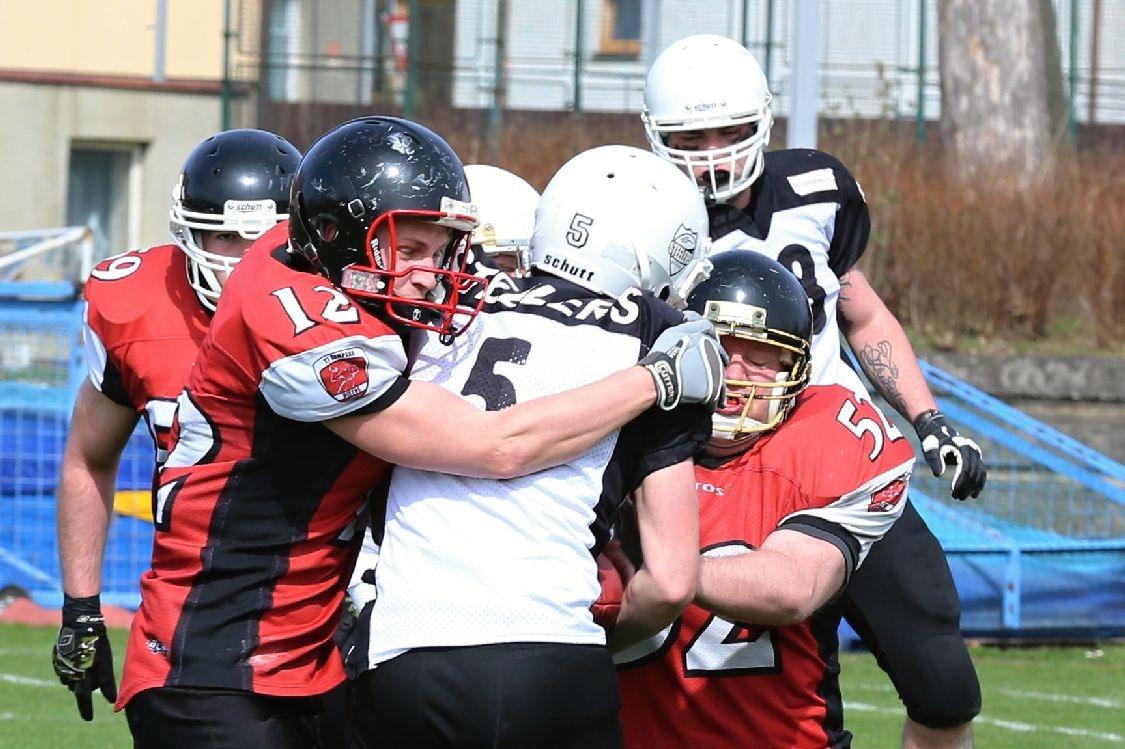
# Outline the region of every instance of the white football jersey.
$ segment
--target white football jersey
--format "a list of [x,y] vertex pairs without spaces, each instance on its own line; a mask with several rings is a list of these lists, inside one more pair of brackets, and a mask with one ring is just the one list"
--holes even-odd
[[[396,467],[391,483],[375,578],[377,591],[370,621],[368,664],[372,666],[415,647],[462,646],[506,642],[605,643],[604,632],[588,611],[600,592],[594,555],[607,540],[609,523],[623,499],[649,472],[688,459],[710,434],[709,415],[702,411],[693,415],[650,411],[568,463],[524,477],[501,481],[476,479]],[[662,329],[681,316],[648,294],[632,289],[616,300],[593,295],[567,282],[540,277],[522,280],[520,290],[505,293],[494,290],[484,312],[451,347],[429,336],[413,366],[410,378],[435,382],[483,409],[498,410],[534,398],[573,389],[634,365]],[[432,449],[444,449],[437,436]]]
[[725,204],[711,207],[712,253],[735,249],[758,251],[778,261],[800,279],[813,304],[814,327],[811,380],[813,384],[841,384],[861,394],[867,394],[860,378],[842,357],[842,338],[836,315],[841,286],[838,277],[856,264],[865,249],[870,227],[869,211],[858,183],[840,162],[823,152],[803,148],[765,152],[765,170],[754,187],[755,197],[745,213]]

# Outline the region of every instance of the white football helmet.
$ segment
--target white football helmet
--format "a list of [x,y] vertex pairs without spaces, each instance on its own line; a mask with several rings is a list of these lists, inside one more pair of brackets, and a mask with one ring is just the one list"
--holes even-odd
[[697,277],[710,246],[707,210],[695,184],[680,170],[648,151],[624,145],[606,145],[586,150],[565,163],[552,177],[539,200],[531,242],[531,266],[542,272],[564,278],[592,291],[615,297],[634,286],[654,292],[658,296],[673,302],[688,295],[682,284]]
[[189,281],[201,303],[208,309],[214,311],[222,289],[222,278],[229,274],[240,259],[205,251],[199,231],[236,233],[245,239],[256,239],[277,223],[288,218],[290,187],[301,156],[300,151],[278,134],[254,129],[235,129],[221,132],[204,140],[187,156],[172,193],[172,206],[170,210],[170,233],[175,244],[187,255]]
[[[763,152],[768,144],[773,121],[770,104],[772,97],[763,71],[751,53],[734,40],[719,35],[701,34],[687,37],[670,45],[656,58],[647,75],[641,116],[648,139],[654,152],[702,181],[704,196],[710,202],[724,203],[745,190],[760,176],[763,168]],[[750,135],[726,148],[703,151],[671,148],[667,142],[670,133],[750,125]],[[707,167],[702,177],[694,172],[701,167]]]
[[[496,266],[517,277],[526,275],[530,267],[530,240],[535,219],[535,212],[540,196],[538,191],[524,179],[509,171],[495,166],[471,163],[463,168],[469,184],[471,200],[477,205],[480,222],[472,234],[471,241],[474,251],[479,251]],[[503,260],[505,256],[515,258],[515,269],[509,269]]]

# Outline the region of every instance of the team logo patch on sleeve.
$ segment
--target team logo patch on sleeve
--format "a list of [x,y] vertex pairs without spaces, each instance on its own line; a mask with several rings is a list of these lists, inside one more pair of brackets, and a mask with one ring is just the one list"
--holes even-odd
[[314,364],[319,380],[329,395],[337,401],[342,402],[364,395],[369,389],[368,363],[365,356],[359,349],[350,348],[330,353],[317,359]]
[[904,480],[899,479],[892,482],[875,493],[872,497],[868,510],[870,512],[887,512],[891,511],[901,502],[907,486]]

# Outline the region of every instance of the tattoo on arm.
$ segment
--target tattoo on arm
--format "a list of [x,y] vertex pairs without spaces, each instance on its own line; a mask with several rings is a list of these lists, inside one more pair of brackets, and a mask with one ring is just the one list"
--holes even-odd
[[878,392],[896,411],[905,414],[905,402],[898,387],[899,371],[893,362],[891,345],[889,341],[884,340],[872,345],[865,345],[858,355],[860,365]]

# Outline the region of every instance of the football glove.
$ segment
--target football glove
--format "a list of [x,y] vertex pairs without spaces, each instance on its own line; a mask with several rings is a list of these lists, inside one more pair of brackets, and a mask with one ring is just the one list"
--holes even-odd
[[73,598],[64,594],[62,613],[62,624],[53,651],[53,667],[61,682],[74,693],[80,715],[86,721],[93,720],[92,691],[100,689],[104,698],[112,704],[117,698],[117,688],[113,664],[111,647],[100,608],[100,596]]
[[945,417],[940,411],[930,410],[919,415],[912,423],[921,443],[924,459],[935,477],[941,477],[948,466],[953,467],[951,486],[953,498],[960,500],[978,496],[986,483],[987,473],[980,448],[973,440],[959,435],[953,427],[949,426]]
[[650,351],[639,363],[649,371],[657,388],[657,405],[664,410],[671,410],[682,404],[701,404],[713,410],[724,398],[724,372],[727,358],[711,322],[693,313],[686,313],[684,322],[664,330],[654,343]]

